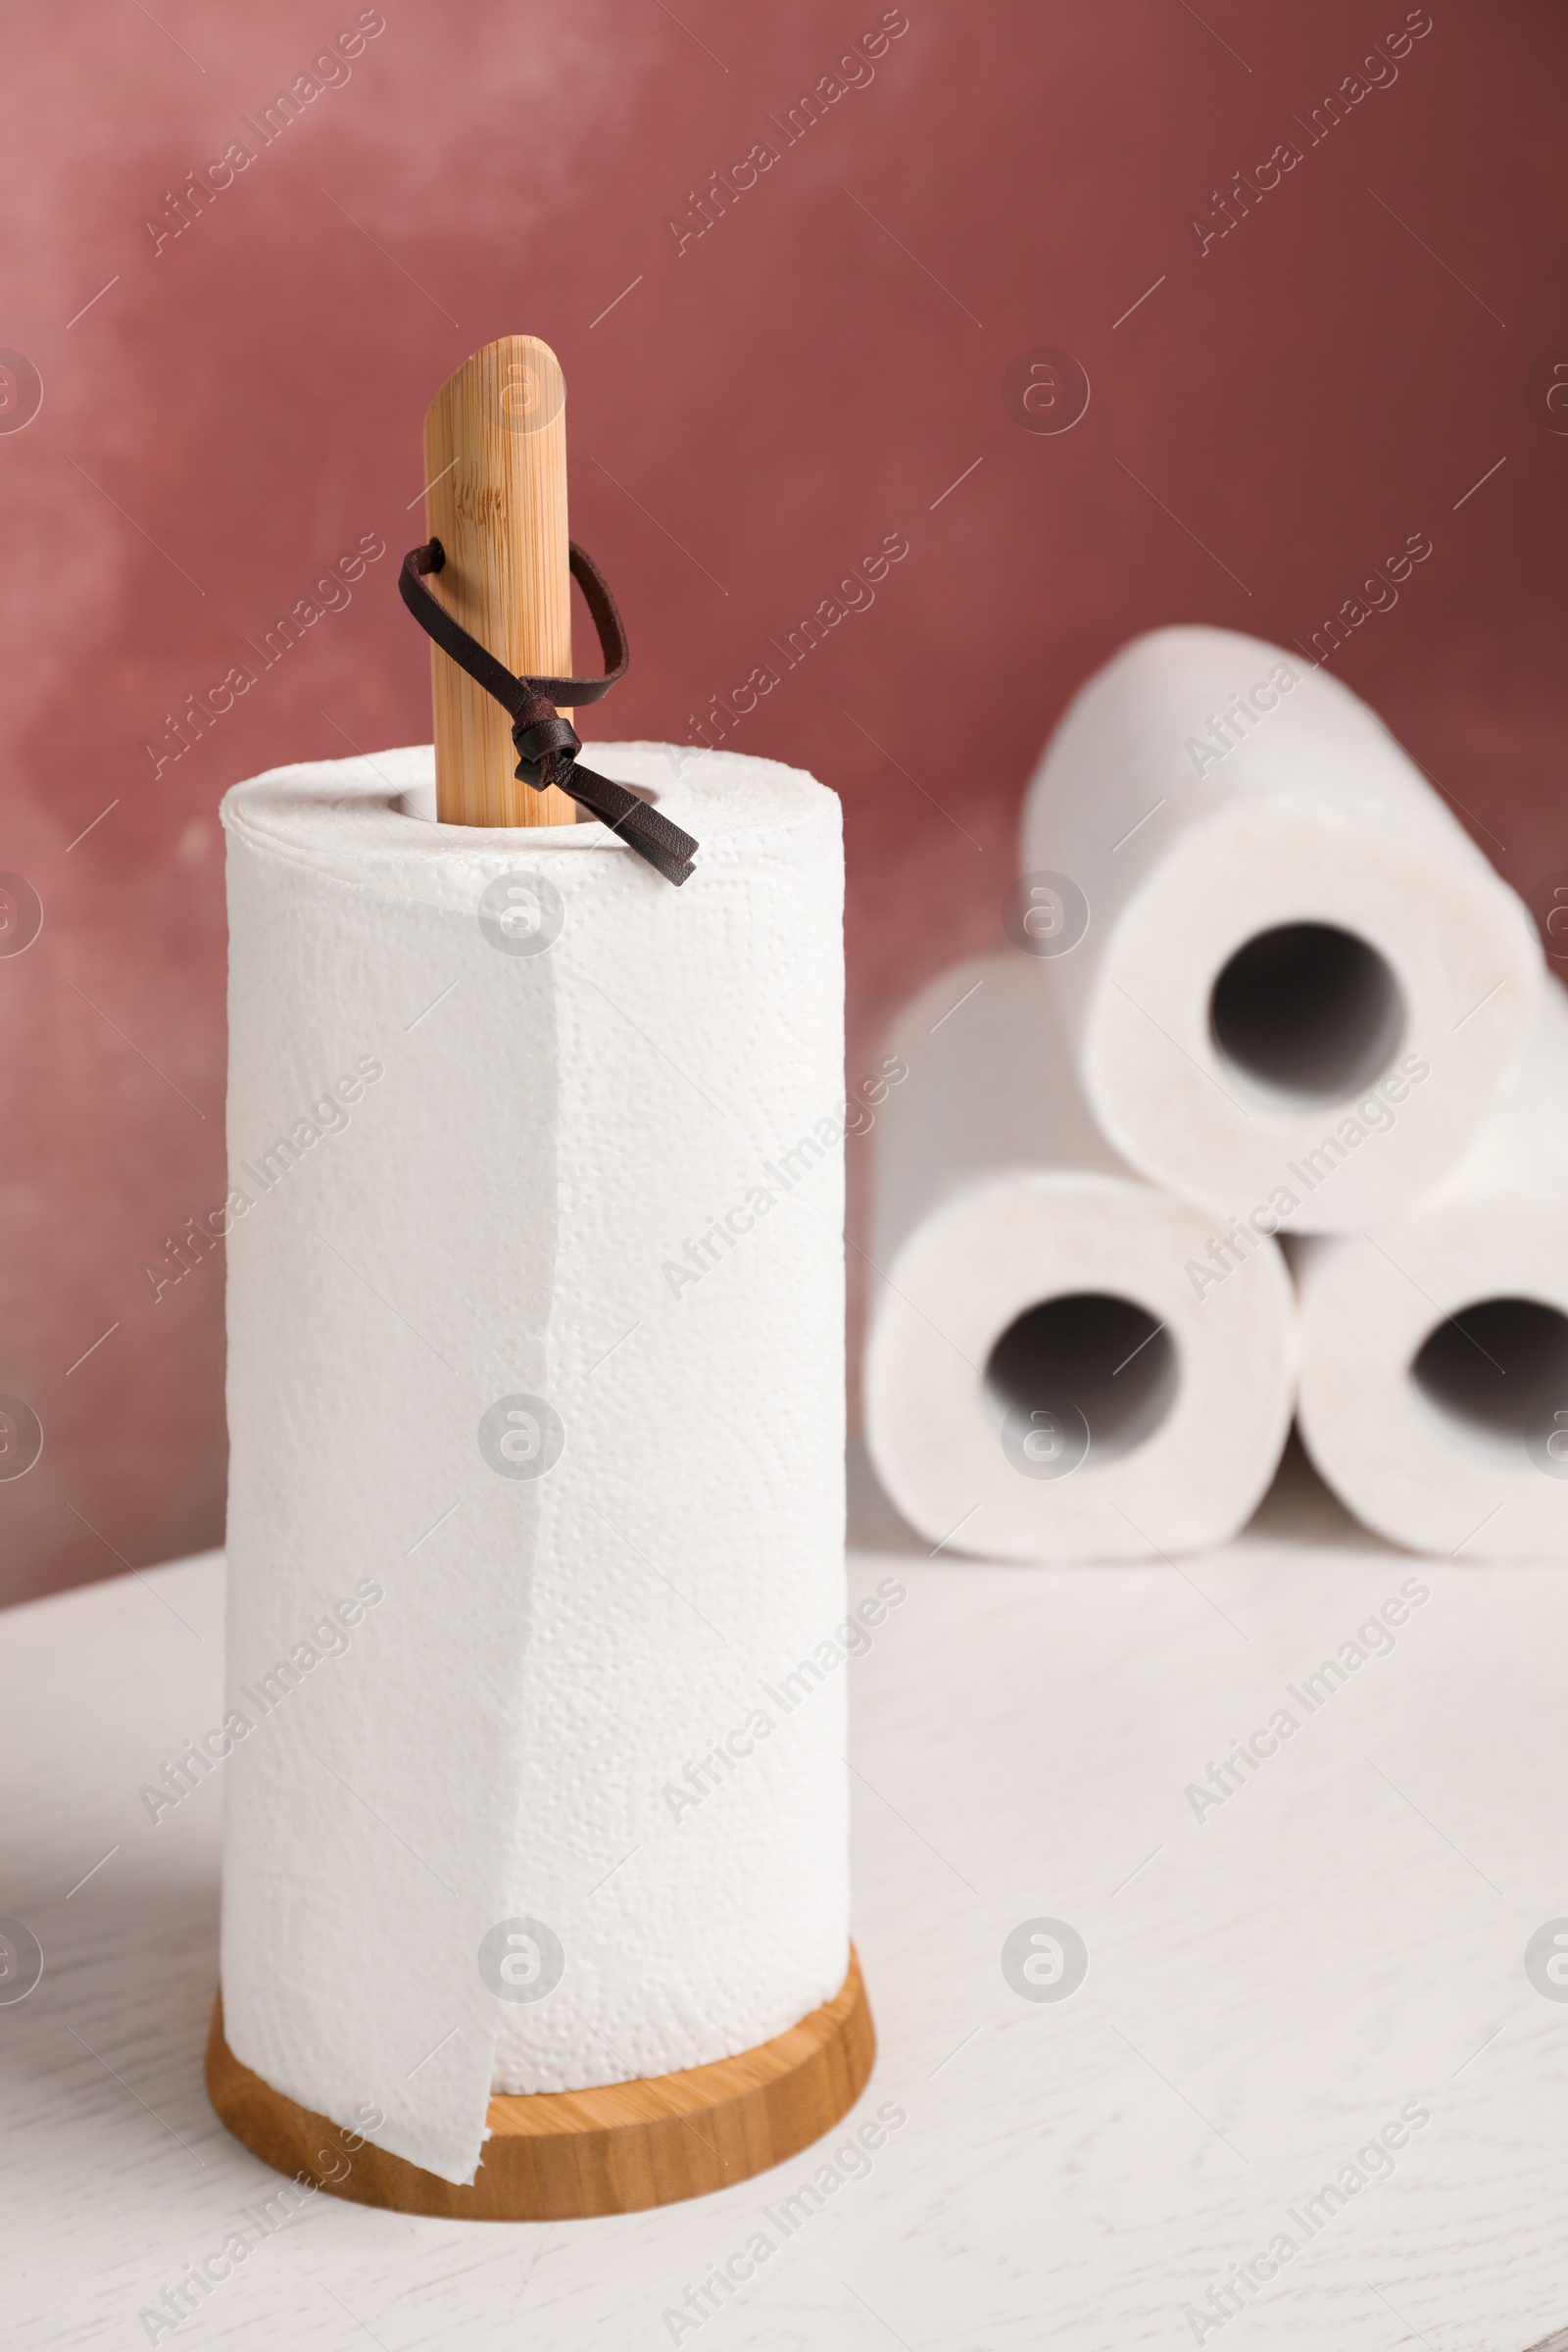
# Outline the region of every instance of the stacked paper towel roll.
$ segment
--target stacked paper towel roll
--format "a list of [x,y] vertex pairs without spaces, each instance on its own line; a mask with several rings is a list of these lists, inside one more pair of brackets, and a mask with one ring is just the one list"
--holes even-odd
[[1219,1543],[1247,1519],[1267,1485],[1289,1429],[1295,1365],[1295,1317],[1289,1277],[1276,1242],[1254,1238],[1211,1302],[1196,1294],[1185,1267],[1205,1258],[1213,1220],[1131,1169],[1097,1132],[1054,1021],[1046,970],[1018,955],[981,958],[946,973],[906,1010],[894,1046],[908,1074],[883,1106],[873,1262],[887,1275],[876,1298],[865,1362],[867,1443],[886,1489],[930,1544],[1005,1558],[1139,1558]]
[[566,2090],[697,2066],[772,2037],[838,1991],[848,1961],[844,1681],[822,1665],[842,1618],[842,857],[838,802],[804,773],[714,754],[680,777],[659,746],[594,746],[596,765],[648,793],[703,842],[699,870],[677,894],[597,824],[500,833],[418,821],[429,751],[277,771],[230,793],[229,1708],[221,1980],[229,2046],[272,2086],[344,2126],[381,2110],[380,2145],[452,2181],[472,2178],[492,2091]]
[[[1568,1552],[1568,1246],[1557,1239],[1568,1161],[1568,1018],[1525,910],[1373,713],[1338,682],[1277,648],[1228,632],[1181,627],[1137,640],[1086,685],[1049,746],[1025,806],[1021,880],[1006,911],[1011,956],[944,975],[908,1012],[899,1038],[911,1077],[885,1118],[878,1172],[879,1288],[866,1354],[867,1441],[893,1499],[936,1543],[1006,1556],[1118,1556],[1213,1541],[1238,1527],[1274,1466],[1294,1394],[1296,1339],[1272,1235],[1287,1235],[1300,1275],[1301,1431],[1322,1471],[1370,1524],[1398,1541],[1487,1556]],[[1047,1471],[1009,1451],[1007,1415],[1033,1382],[1065,1439]],[[1150,1335],[1115,1378],[1090,1343],[1089,1292],[1103,1334]],[[1136,1414],[1116,1383],[1142,1362],[1150,1402]],[[1089,1213],[1112,1184],[1119,1212]]]
[[[1217,1213],[1246,1213],[1285,1192],[1285,1231],[1358,1231],[1432,1186],[1457,1163],[1519,1058],[1543,960],[1528,917],[1437,794],[1369,710],[1338,681],[1262,642],[1216,629],[1171,628],[1135,641],[1080,692],[1048,750],[1025,806],[1022,863],[1071,875],[1091,909],[1086,935],[1072,953],[1054,959],[1062,1016],[1094,1113],[1131,1162]],[[1357,1104],[1388,1100],[1404,1077],[1394,1116],[1356,1142]]]

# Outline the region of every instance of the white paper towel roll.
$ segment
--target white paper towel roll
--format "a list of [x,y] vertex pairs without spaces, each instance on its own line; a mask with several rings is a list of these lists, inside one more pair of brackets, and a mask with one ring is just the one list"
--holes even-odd
[[1540,952],[1524,910],[1375,715],[1338,681],[1275,647],[1222,630],[1181,626],[1136,639],[1087,684],[1064,717],[1031,788],[1024,820],[1025,901],[1033,891],[1038,948],[1056,952],[1069,1035],[1090,1101],[1112,1142],[1144,1172],[1228,1216],[1271,1203],[1293,1231],[1359,1230],[1433,1186],[1455,1165],[1517,1060],[1539,981]]
[[417,822],[399,796],[430,787],[428,749],[275,771],[230,793],[229,1671],[234,1745],[227,1769],[221,1982],[230,2047],[275,2087],[345,2126],[379,2108],[378,2144],[453,2181],[472,2178],[491,2090],[559,2090],[669,2072],[734,2053],[777,2034],[838,1990],[848,1958],[844,1679],[825,1664],[843,1614],[842,851],[838,801],[807,775],[763,760],[595,744],[594,763],[652,794],[703,845],[696,875],[677,893],[597,824],[507,833]]
[[1139,1177],[1102,1140],[1079,1091],[1054,1013],[1052,974],[1020,954],[966,962],[931,984],[901,1016],[892,1044],[909,1075],[890,1093],[879,1123],[874,1260],[880,1273],[864,1361],[867,1446],[888,1494],[910,1525],[935,1545],[1000,1558],[1138,1559],[1222,1543],[1246,1521],[1268,1485],[1289,1430],[1296,1359],[1295,1300],[1278,1244],[1262,1235],[1216,1235],[1212,1219]]
[[1568,1000],[1555,978],[1546,980],[1523,1064],[1471,1153],[1441,1190],[1367,1236],[1292,1244],[1302,1302],[1301,1434],[1319,1470],[1360,1519],[1397,1544],[1464,1560],[1568,1556]]

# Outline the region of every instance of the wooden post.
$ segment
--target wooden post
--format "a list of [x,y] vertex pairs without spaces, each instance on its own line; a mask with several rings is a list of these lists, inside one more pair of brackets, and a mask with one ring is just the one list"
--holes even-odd
[[[442,541],[447,563],[425,582],[465,627],[515,674],[564,675],[572,673],[564,377],[553,350],[534,336],[501,337],[472,355],[438,390],[425,416],[423,435],[426,532]],[[437,813],[440,821],[484,826],[531,827],[575,822],[576,804],[554,786],[542,792],[514,776],[516,760],[506,710],[434,645],[431,650]]]

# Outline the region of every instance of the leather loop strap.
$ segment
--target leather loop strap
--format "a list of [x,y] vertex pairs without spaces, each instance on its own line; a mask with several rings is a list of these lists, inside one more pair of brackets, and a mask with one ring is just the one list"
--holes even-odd
[[437,538],[406,554],[398,581],[403,603],[435,644],[508,710],[514,718],[513,739],[519,759],[514,776],[541,790],[554,784],[616,833],[641,857],[677,887],[689,877],[699,843],[623,786],[579,765],[580,740],[570,722],[559,716],[556,706],[580,707],[599,701],[625,673],[628,658],[624,628],[608,583],[583,549],[570,543],[570,572],[580,585],[598,635],[606,670],[592,679],[515,676],[464,628],[422,583],[422,575],[444,569],[446,552]]

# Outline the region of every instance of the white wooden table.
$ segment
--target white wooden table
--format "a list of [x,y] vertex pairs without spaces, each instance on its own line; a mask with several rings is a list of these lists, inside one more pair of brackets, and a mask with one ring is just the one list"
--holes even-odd
[[[1300,1471],[1284,1479],[1246,1541],[1183,1568],[1058,1571],[931,1561],[862,1494],[855,1588],[895,1573],[908,1589],[854,1673],[857,1929],[881,2040],[865,2111],[891,2100],[906,2115],[869,2165],[784,2229],[778,2209],[818,2172],[819,2150],[722,2195],[642,2216],[546,2227],[415,2221],[317,2197],[251,2254],[169,2341],[216,2348],[659,2347],[1003,2352],[1184,2346],[1210,2345],[1511,2352],[1568,2336],[1568,2005],[1535,1989],[1522,1960],[1532,1931],[1568,1910],[1568,1575],[1416,1562],[1355,1533]],[[211,1786],[152,1826],[135,1791],[220,1712],[221,1568],[212,1556],[99,1586],[0,1616],[0,1736],[9,1842],[0,1911],[30,1926],[46,1955],[37,1989],[0,2011],[4,2066],[4,2341],[24,2348],[145,2346],[140,2314],[278,2184],[215,2123],[200,2068],[216,1968],[219,1788]],[[1022,1998],[1000,1965],[1008,1933],[1039,1917],[1067,1921],[1089,1946],[1088,1979],[1064,2000]],[[1286,1696],[1414,1573],[1431,1596],[1310,1718]],[[1302,1719],[1296,1735],[1200,1822],[1185,1790],[1284,1703]],[[682,2298],[760,2230],[773,2250],[707,2316]],[[1362,2190],[1302,2210],[1386,2127],[1404,2143]],[[1269,2280],[1255,2261],[1284,2230],[1301,2247]],[[1208,2291],[1255,2264],[1222,2326]]]

